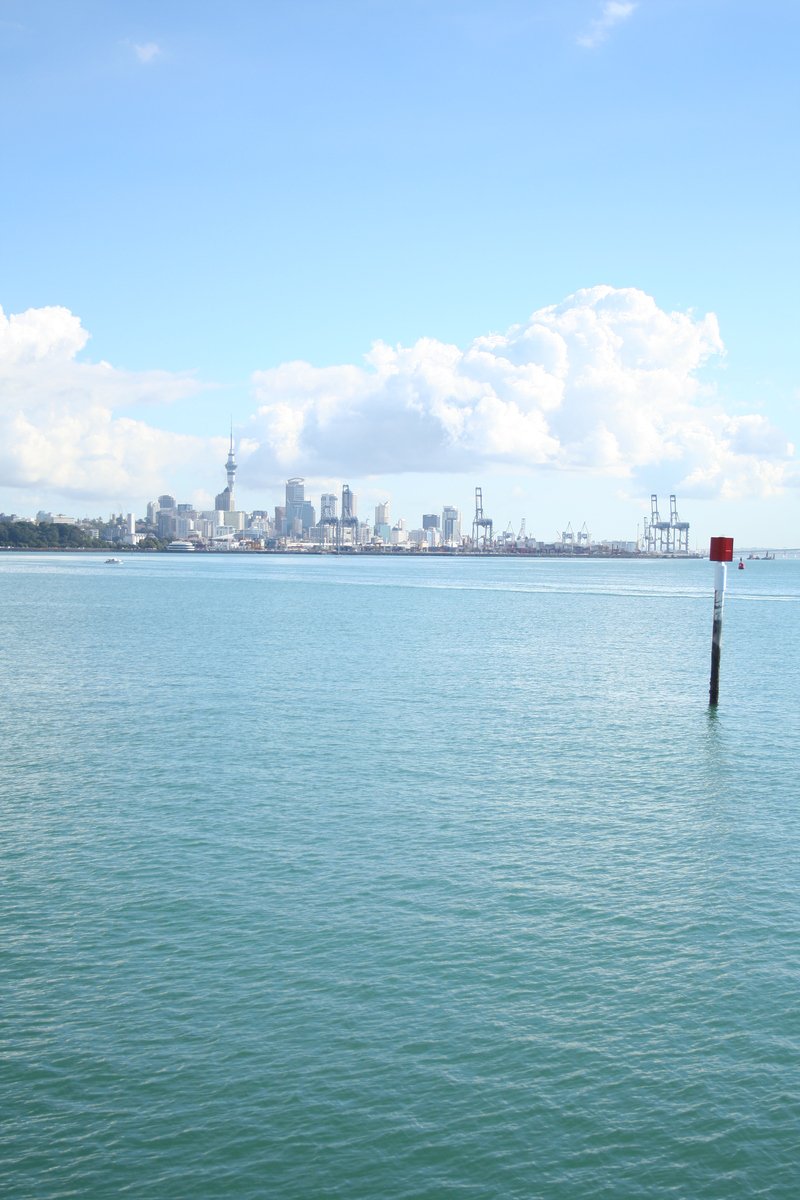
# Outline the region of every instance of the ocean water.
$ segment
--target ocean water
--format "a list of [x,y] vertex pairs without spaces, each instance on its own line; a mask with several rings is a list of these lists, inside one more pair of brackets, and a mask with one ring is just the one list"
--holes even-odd
[[729,577],[719,710],[707,710],[713,571],[707,562],[666,562],[131,555],[117,568],[92,555],[0,555],[3,757],[0,786],[2,876],[0,1193],[15,1200],[415,1198],[780,1199],[800,1195],[800,870],[800,561],[754,562]]

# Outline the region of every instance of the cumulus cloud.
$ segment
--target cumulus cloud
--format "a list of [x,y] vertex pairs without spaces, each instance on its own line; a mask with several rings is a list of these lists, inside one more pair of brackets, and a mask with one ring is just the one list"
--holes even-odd
[[578,44],[586,48],[593,48],[606,40],[614,26],[629,18],[637,7],[637,3],[626,0],[606,0],[599,17],[592,21],[586,31],[577,37]]
[[[426,337],[407,347],[375,343],[363,363],[320,367],[295,361],[253,374],[256,409],[237,445],[243,488],[270,488],[293,473],[322,480],[424,473],[580,471],[611,478],[629,495],[676,489],[683,497],[771,495],[794,483],[793,447],[760,411],[728,411],[708,376],[725,351],[715,316],[663,311],[644,291],[600,286],[582,290],[502,333],[484,334],[464,348]],[[161,405],[196,395],[203,386],[192,375],[157,371],[131,372],[85,358],[88,336],[78,317],[63,307],[45,307],[6,317],[0,309],[0,485],[90,500],[143,499],[173,488],[177,475],[200,487],[219,477],[226,447],[224,440],[169,433],[140,418],[142,404]]]
[[577,292],[558,305],[543,308],[505,333],[479,336],[465,350],[427,337],[408,347],[375,344],[363,364],[317,368],[300,361],[255,373],[253,383],[259,406],[249,431],[257,445],[247,467],[253,481],[264,482],[294,472],[358,477],[403,472],[460,472],[495,466],[589,471],[648,486],[649,474],[663,465],[684,494],[764,493],[779,487],[793,449],[763,416],[727,414],[710,385],[702,382],[702,368],[725,353],[715,316],[663,311],[643,291],[599,286]]
[[9,487],[43,489],[89,499],[154,493],[164,485],[176,463],[207,457],[207,444],[200,439],[165,432],[123,414],[120,410],[144,402],[161,403],[183,398],[200,390],[197,381],[191,376],[158,371],[126,372],[104,363],[81,362],[77,357],[89,339],[79,319],[64,307],[45,307],[6,317],[0,308],[0,482]]

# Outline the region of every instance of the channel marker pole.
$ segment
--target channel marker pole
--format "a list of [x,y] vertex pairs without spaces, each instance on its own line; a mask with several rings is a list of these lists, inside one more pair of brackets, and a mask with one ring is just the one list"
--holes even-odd
[[727,563],[733,560],[733,538],[721,537],[712,537],[710,541],[709,560],[715,563],[715,583],[712,637],[711,670],[709,696],[709,707],[716,707],[718,703],[723,610],[727,570]]

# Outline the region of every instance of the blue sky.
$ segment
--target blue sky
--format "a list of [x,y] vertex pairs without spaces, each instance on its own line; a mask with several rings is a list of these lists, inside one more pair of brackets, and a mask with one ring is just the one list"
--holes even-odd
[[[675,491],[698,542],[711,533],[732,533],[739,541],[798,545],[798,381],[797,55],[800,7],[788,0],[543,0],[484,2],[349,0],[308,3],[52,3],[0,0],[3,186],[0,190],[0,303],[7,317],[41,310],[0,332],[0,369],[4,369],[0,508],[21,513],[52,506],[79,513],[134,507],[165,488],[201,502],[220,487],[229,413],[240,441],[240,501],[250,507],[272,506],[287,474],[307,475],[310,493],[349,480],[365,514],[385,495],[409,522],[447,502],[469,509],[475,483],[500,527],[524,517],[538,537],[586,520],[595,535],[633,537],[651,490]],[[542,360],[541,329],[566,349],[560,367]],[[526,368],[509,380],[507,355],[521,362]],[[486,359],[487,336],[505,336]]]

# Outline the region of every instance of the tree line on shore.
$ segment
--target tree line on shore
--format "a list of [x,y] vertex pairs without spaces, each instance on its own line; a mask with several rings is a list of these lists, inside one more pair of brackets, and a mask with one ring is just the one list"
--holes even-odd
[[0,521],[0,548],[53,550],[64,549],[88,549],[95,550],[106,548],[148,550],[165,548],[166,542],[153,536],[144,539],[135,547],[124,545],[118,542],[100,541],[77,526],[59,523],[36,523],[32,521]]

